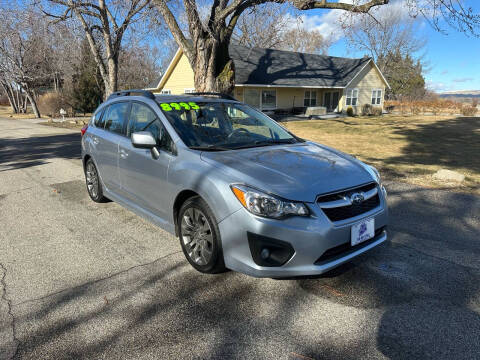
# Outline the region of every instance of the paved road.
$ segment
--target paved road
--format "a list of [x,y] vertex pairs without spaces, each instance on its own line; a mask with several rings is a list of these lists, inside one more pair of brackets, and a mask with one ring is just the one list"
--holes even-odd
[[79,132],[47,127],[26,121],[0,120],[0,358],[39,359],[85,358],[128,359],[191,359],[231,358],[277,359],[370,358],[410,359],[415,358],[471,359],[480,357],[480,199],[473,196],[390,183],[391,241],[367,254],[323,277],[285,280],[256,279],[232,272],[213,276],[198,274],[185,262],[177,240],[114,203],[97,204],[90,201],[85,191],[79,153]]

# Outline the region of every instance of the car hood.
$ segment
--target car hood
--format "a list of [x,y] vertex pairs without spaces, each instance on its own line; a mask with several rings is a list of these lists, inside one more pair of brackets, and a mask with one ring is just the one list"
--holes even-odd
[[229,151],[209,152],[202,152],[200,159],[222,170],[232,179],[232,183],[241,183],[252,186],[269,193],[275,194],[286,199],[308,202],[313,202],[317,195],[351,187],[370,182],[375,179],[373,172],[364,164],[350,156],[325,146],[310,142],[296,144],[261,147]]

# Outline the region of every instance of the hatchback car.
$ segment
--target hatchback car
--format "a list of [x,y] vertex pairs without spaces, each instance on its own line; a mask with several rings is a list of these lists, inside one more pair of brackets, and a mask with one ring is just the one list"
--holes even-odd
[[386,230],[387,220],[386,192],[376,169],[332,148],[299,138],[263,113],[228,96],[216,94],[155,95],[147,91],[131,90],[115,93],[97,109],[88,125],[82,131],[82,155],[88,192],[92,200],[98,202],[110,199],[179,237],[181,246],[189,263],[200,272],[213,273],[229,269],[258,277],[285,277],[321,274],[384,242],[387,238]]

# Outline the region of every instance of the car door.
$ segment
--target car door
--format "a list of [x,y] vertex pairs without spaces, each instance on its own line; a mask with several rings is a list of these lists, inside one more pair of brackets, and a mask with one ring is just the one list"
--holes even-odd
[[175,157],[173,149],[174,145],[168,133],[154,111],[148,105],[138,102],[133,102],[131,107],[129,124],[127,133],[130,137],[133,132],[144,131],[150,131],[157,141],[159,153],[159,158],[153,158],[151,150],[145,149],[135,148],[132,144],[130,139],[123,139],[119,146],[119,172],[121,180],[122,195],[144,209],[166,220],[167,210],[167,204],[169,197],[168,169],[170,161]]
[[102,181],[108,190],[118,193],[120,188],[120,180],[118,172],[118,149],[119,143],[126,135],[126,127],[130,102],[118,102],[110,105],[105,111],[102,121],[105,125],[101,135],[96,138],[97,144],[96,159]]

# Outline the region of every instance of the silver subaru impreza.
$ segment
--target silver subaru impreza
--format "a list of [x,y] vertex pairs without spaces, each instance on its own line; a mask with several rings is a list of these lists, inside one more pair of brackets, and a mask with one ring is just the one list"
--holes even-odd
[[200,272],[215,273],[230,269],[258,277],[285,277],[321,274],[386,241],[387,212],[386,193],[376,169],[332,148],[299,138],[261,112],[226,95],[215,94],[155,95],[148,91],[130,90],[115,93],[97,109],[88,125],[82,129],[82,155],[88,193],[93,201],[100,202],[110,199],[179,237],[181,246],[189,263]]

